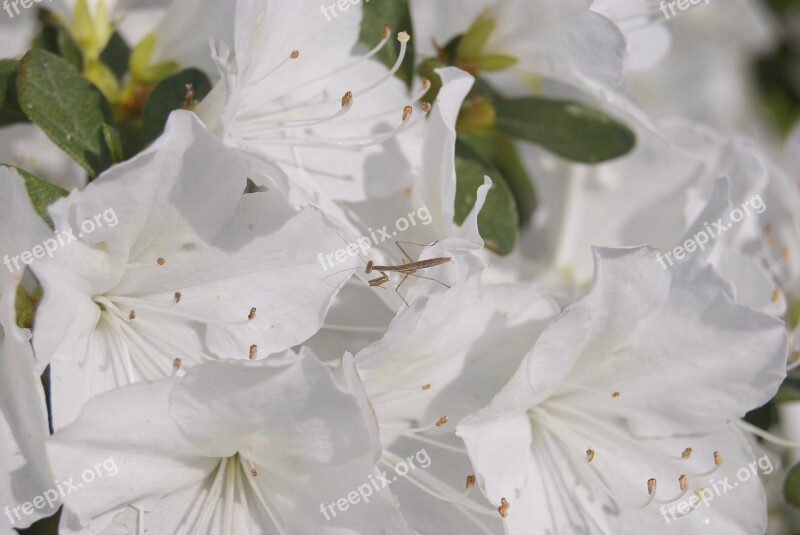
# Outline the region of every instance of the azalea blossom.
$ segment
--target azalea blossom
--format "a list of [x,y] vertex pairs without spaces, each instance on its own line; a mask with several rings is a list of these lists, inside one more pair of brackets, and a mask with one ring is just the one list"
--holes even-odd
[[669,517],[669,509],[719,480],[732,476],[755,459],[747,437],[731,423],[770,399],[785,376],[786,340],[781,321],[732,302],[719,276],[711,269],[672,273],[653,263],[653,248],[595,249],[595,273],[591,290],[550,324],[535,344],[512,379],[487,407],[479,410],[458,425],[457,434],[463,438],[484,492],[503,515],[507,534],[580,531],[585,533],[664,532],[667,517],[680,532],[763,533],[766,527],[766,502],[760,483],[754,477],[715,499],[711,507],[691,507],[690,512]]
[[108,389],[141,380],[168,377],[176,366],[185,367],[222,356],[226,358],[262,358],[300,343],[318,330],[329,303],[343,281],[324,278],[316,255],[340,242],[336,229],[319,211],[311,207],[295,213],[274,186],[271,190],[243,195],[248,177],[268,183],[271,170],[224,146],[189,112],[174,113],[164,136],[147,151],[101,175],[81,193],[76,191],[49,207],[57,232],[85,230],[86,220],[112,210],[119,223],[103,226],[58,250],[54,257],[39,260],[30,266],[45,290],[35,322],[34,348],[41,367],[51,363],[54,427],[59,428],[74,419],[87,399]]
[[489,68],[483,74],[501,90],[526,93],[538,92],[543,77],[573,84],[577,73],[613,86],[621,85],[625,41],[623,35],[611,20],[591,10],[593,0],[472,0],[465,2],[450,0],[431,2],[424,0],[411,0],[415,31],[419,41],[428,48],[432,38],[442,47],[452,38],[467,31],[476,19],[488,20],[492,30],[481,51],[481,55],[490,58],[508,58],[512,62],[504,69]]
[[[405,32],[394,33],[385,26],[382,39],[368,52],[361,54],[350,53],[358,40],[361,5],[352,5],[347,15],[331,25],[324,17],[306,15],[319,10],[319,4],[308,0],[290,3],[271,0],[248,0],[237,2],[235,42],[232,51],[226,43],[218,43],[215,53],[223,78],[197,112],[229,144],[252,150],[267,160],[284,168],[288,176],[282,186],[293,203],[302,204],[311,200],[333,214],[328,200],[361,200],[402,190],[410,181],[405,171],[411,164],[405,150],[396,141],[397,135],[411,129],[424,119],[429,106],[418,103],[430,85],[422,82],[411,96],[394,74],[400,67],[411,37]],[[399,57],[391,70],[372,58],[391,41],[396,39],[401,45]],[[294,31],[299,23],[305,28],[302,32]]]
[[[0,415],[0,467],[0,501],[4,508],[0,531],[4,534],[16,533],[11,527],[22,528],[28,526],[38,519],[52,515],[58,508],[60,501],[41,505],[30,512],[20,508],[51,487],[53,480],[44,449],[44,440],[49,434],[47,409],[30,342],[30,331],[17,327],[15,306],[17,287],[21,282],[23,271],[10,272],[3,268],[0,272]],[[47,227],[34,211],[20,174],[6,167],[0,167],[0,250],[5,254],[15,255],[41,243],[49,234]]]
[[92,532],[100,532],[107,526],[127,527],[129,533],[219,534],[314,533],[344,534],[411,533],[405,526],[388,490],[374,493],[370,502],[353,506],[354,511],[320,515],[321,505],[336,502],[365,482],[374,471],[377,451],[370,428],[375,421],[362,410],[353,396],[338,389],[329,371],[308,351],[255,363],[204,363],[188,371],[184,377],[137,384],[119,388],[90,400],[80,417],[48,442],[56,474],[62,481],[81,473],[81,469],[112,458],[119,472],[111,477],[99,478],[65,497],[68,533],[75,533],[84,525]]
[[452,434],[452,424],[489,401],[512,375],[529,347],[559,309],[542,288],[534,285],[479,285],[479,269],[458,285],[442,294],[420,298],[396,316],[383,338],[345,360],[345,372],[357,374],[367,402],[377,418],[383,450],[380,464],[387,468],[424,446],[433,460],[426,472],[414,472],[392,486],[410,526],[420,533],[460,532],[467,533],[501,533],[500,518],[476,493],[468,497],[473,486],[467,478],[472,472],[462,441]]

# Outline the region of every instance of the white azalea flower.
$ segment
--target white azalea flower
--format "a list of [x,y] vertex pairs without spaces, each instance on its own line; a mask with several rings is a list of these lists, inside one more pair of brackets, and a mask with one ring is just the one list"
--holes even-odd
[[[229,358],[262,357],[300,343],[317,331],[341,280],[325,279],[317,259],[319,252],[332,249],[340,240],[333,225],[314,207],[295,213],[277,190],[242,195],[248,177],[268,183],[269,171],[233,149],[223,147],[190,112],[175,112],[164,135],[148,151],[106,172],[81,192],[75,192],[51,206],[50,211],[58,232],[86,233],[83,238],[59,248],[52,259],[37,260],[31,267],[45,290],[35,323],[34,348],[42,366],[52,361],[53,421],[57,429],[74,419],[87,398],[122,384],[168,376],[179,361],[185,366],[222,356]],[[86,221],[95,221],[94,232],[87,233]]]
[[335,509],[335,516],[322,506],[345,499],[361,485],[370,483],[378,453],[374,439],[374,420],[360,408],[355,398],[337,388],[330,373],[310,352],[257,363],[206,363],[189,370],[185,377],[136,384],[113,390],[90,401],[76,422],[55,435],[47,444],[59,479],[80,478],[83,468],[112,463],[117,469],[66,495],[66,527],[71,534],[84,524],[88,529],[80,533],[98,533],[111,523],[113,516],[124,515],[115,522],[129,525],[133,533],[208,534],[346,534],[409,533],[388,491],[375,492],[368,503],[350,504],[347,510]]
[[763,2],[747,0],[731,0],[727,2],[703,2],[666,19],[661,11],[653,15],[660,19],[672,35],[672,46],[665,58],[651,69],[628,72],[626,86],[643,108],[656,117],[687,117],[724,129],[731,129],[762,137],[769,129],[758,112],[759,97],[753,75],[752,61],[773,47],[778,37],[778,26]]
[[[452,434],[451,422],[456,422],[491,399],[512,375],[529,347],[559,309],[540,287],[529,285],[479,286],[479,272],[442,295],[421,298],[397,315],[382,339],[359,352],[352,361],[363,385],[364,394],[379,423],[383,451],[381,466],[388,469],[414,452],[425,448],[431,459],[430,467],[410,473],[393,484],[392,489],[398,495],[403,512],[411,527],[421,533],[501,533],[500,517],[478,495],[464,496],[465,479],[472,471],[461,441]],[[473,486],[467,481],[467,495]],[[353,364],[346,358],[345,369]]]
[[[505,516],[506,533],[655,533],[675,529],[682,533],[763,533],[766,528],[766,503],[759,479],[738,480],[736,474],[756,459],[745,435],[731,423],[770,399],[785,376],[786,342],[782,322],[732,302],[710,268],[690,274],[665,272],[654,260],[655,250],[649,247],[595,250],[596,266],[592,289],[546,328],[511,381],[493,401],[458,425],[457,432],[464,440],[485,494]],[[741,483],[732,490],[715,497],[708,508],[689,500],[694,494],[722,481]],[[688,501],[688,513],[677,508]]]
[[[21,281],[24,269],[11,273],[4,265],[0,271],[0,415],[0,465],[2,469],[0,480],[0,503],[3,507],[0,533],[7,534],[17,533],[12,528],[26,527],[38,519],[51,515],[59,508],[60,500],[33,503],[34,498],[41,496],[52,486],[52,479],[44,448],[44,440],[49,435],[48,420],[44,394],[29,340],[30,332],[17,328],[15,310],[16,290]],[[13,256],[42,243],[49,233],[45,224],[33,210],[22,178],[16,172],[0,166],[0,251],[5,255]]]
[[772,272],[785,291],[795,297],[800,296],[800,215],[796,209],[800,200],[800,182],[796,175],[800,165],[800,124],[793,131],[786,143],[782,164],[772,164],[773,177],[765,193],[765,202],[769,208],[762,216],[762,234],[761,238],[765,257]]
[[[443,47],[453,36],[466,32],[472,22],[463,23],[465,18],[474,14],[494,21],[495,26],[482,51],[486,56],[509,56],[517,62],[507,70],[499,72],[485,72],[486,77],[501,89],[528,93],[539,86],[542,76],[571,83],[576,73],[616,86],[621,84],[625,40],[617,27],[607,18],[590,10],[593,0],[484,0],[480,2],[471,0],[465,4],[450,0],[443,3],[411,0],[415,32],[420,42],[424,43],[434,39]],[[461,28],[454,28],[454,22],[461,22]],[[439,24],[444,17],[449,20],[446,24]],[[484,10],[479,12],[479,4],[483,4]]]
[[[233,55],[223,43],[218,47],[217,57],[224,79],[197,110],[198,114],[221,134],[227,143],[250,149],[286,169],[288,176],[285,188],[293,203],[301,204],[310,199],[331,213],[327,199],[357,201],[402,190],[410,183],[406,170],[412,163],[394,137],[412,128],[424,118],[429,105],[413,106],[426,92],[427,83],[414,96],[408,96],[405,86],[393,74],[400,66],[410,38],[407,33],[394,34],[384,27],[383,39],[367,54],[355,55],[350,52],[357,43],[361,18],[361,5],[351,5],[349,11],[333,24],[319,14],[319,3],[308,0],[285,2],[270,0],[238,1],[236,11],[236,35]],[[391,70],[371,58],[394,38],[402,43],[400,58]]]

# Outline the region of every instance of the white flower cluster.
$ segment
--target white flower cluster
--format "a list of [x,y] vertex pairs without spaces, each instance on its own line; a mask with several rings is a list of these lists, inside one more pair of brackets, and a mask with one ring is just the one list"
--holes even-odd
[[[698,80],[664,95],[662,64],[670,53],[695,61],[680,39],[693,39],[692,17],[718,17],[739,2],[713,2],[662,26],[657,3],[643,0],[410,0],[413,33],[385,26],[377,43],[359,44],[363,12],[384,0],[330,4],[331,18],[312,0],[174,0],[146,9],[100,0],[87,3],[117,21],[126,35],[157,35],[153,58],[199,66],[215,83],[196,108],[172,111],[163,134],[147,148],[89,181],[31,124],[0,128],[0,161],[31,170],[70,193],[41,210],[16,167],[0,167],[0,255],[13,258],[98,214],[114,213],[114,220],[17,270],[0,270],[0,534],[10,534],[60,510],[61,534],[439,535],[444,534],[764,534],[769,525],[764,457],[779,476],[782,450],[764,451],[763,438],[795,447],[742,419],[774,398],[797,354],[787,317],[800,295],[800,128],[790,137],[783,161],[737,131],[744,113]],[[625,124],[636,136],[636,146],[623,156],[594,163],[576,162],[518,139],[514,146],[536,189],[537,206],[511,254],[501,256],[486,248],[482,221],[497,183],[490,173],[473,186],[460,182],[458,151],[466,104],[481,100],[484,81],[504,95],[575,100]],[[454,37],[485,29],[478,67],[438,65],[435,101],[426,100],[434,80],[396,76],[409,55],[441,57]],[[115,472],[31,509],[22,505],[112,458]],[[17,54],[30,36],[21,30],[2,38],[3,56]],[[33,323],[23,326],[18,316],[21,289],[34,296]],[[724,230],[698,248],[681,248],[715,221]],[[76,1],[52,0],[52,9],[69,21]],[[731,210],[757,198],[760,206],[733,223]],[[396,221],[423,211],[427,217],[390,235]],[[724,481],[732,487],[703,502],[713,483]],[[731,119],[714,127],[692,121],[716,115]],[[658,259],[679,246],[681,259],[666,266]],[[746,54],[726,39],[719,54]],[[655,117],[684,106],[683,119]],[[647,108],[656,93],[671,103]],[[359,236],[373,236],[371,247],[357,247]],[[800,429],[800,413],[782,425]],[[701,98],[706,116],[692,115]],[[417,459],[415,469],[395,470]]]

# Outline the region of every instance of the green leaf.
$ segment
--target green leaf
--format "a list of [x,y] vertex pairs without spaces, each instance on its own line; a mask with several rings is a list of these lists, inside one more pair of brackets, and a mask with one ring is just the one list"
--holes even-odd
[[497,111],[496,126],[502,132],[513,137],[537,144],[566,159],[584,163],[596,163],[619,157],[629,152],[635,145],[635,134],[629,128],[602,112],[574,101],[554,100],[532,97],[497,101],[495,106]]
[[151,64],[157,38],[155,33],[151,32],[140,41],[134,48],[130,55],[129,65],[130,71],[134,79],[147,85],[157,83],[178,70],[179,66],[176,62],[172,61]]
[[478,227],[487,247],[499,254],[504,255],[512,252],[516,244],[519,223],[516,204],[510,190],[501,173],[495,168],[487,164],[471,149],[465,144],[457,141],[455,157],[457,180],[454,221],[460,226],[475,205],[478,186],[483,185],[485,175],[492,179],[493,184],[488,194],[483,208],[478,218]]
[[107,124],[103,124],[103,132],[104,140],[111,154],[113,162],[116,163],[121,162],[124,158],[124,154],[121,137],[118,131],[112,126]]
[[800,462],[790,469],[784,481],[783,490],[784,497],[787,503],[797,509],[800,509]]
[[458,45],[455,60],[456,63],[469,62],[478,58],[482,55],[483,48],[490,37],[496,26],[496,21],[485,13],[483,13],[475,19],[467,31],[463,34]]
[[477,71],[501,71],[511,67],[517,63],[517,58],[512,56],[501,54],[487,54],[481,56],[475,60],[475,66]]
[[187,103],[187,86],[192,85],[193,102],[200,102],[211,90],[211,84],[207,76],[201,70],[190,68],[175,74],[163,80],[154,88],[145,104],[142,115],[143,127],[143,139],[145,146],[160,136],[163,131],[170,113],[174,110],[184,108]]
[[108,44],[101,54],[100,59],[113,73],[120,82],[128,71],[131,49],[119,33],[115,32],[110,39]]
[[54,226],[47,209],[52,204],[59,199],[68,195],[68,192],[52,184],[21,168],[12,165],[0,164],[0,165],[14,169],[22,176],[33,207],[36,212],[47,224],[53,230]]
[[82,53],[78,45],[66,29],[60,27],[57,31],[56,40],[58,48],[59,54],[79,71],[83,71],[83,58]]
[[[400,68],[395,75],[410,85],[413,78],[415,52],[412,23],[408,0],[374,0],[363,4],[363,13],[359,41],[371,49],[383,38],[383,27],[387,23],[393,33],[389,41],[375,57],[387,66],[391,68],[399,57],[400,45],[396,38],[398,32],[406,32],[413,37],[407,44],[406,54]],[[339,16],[347,16],[347,13],[339,13]]]
[[520,228],[525,228],[529,223],[537,204],[537,197],[533,180],[521,160],[513,140],[509,137],[497,131],[491,130],[483,132],[459,134],[459,140],[466,144],[479,155],[481,159],[498,169],[513,195],[519,216]]
[[0,127],[21,122],[27,122],[28,120],[24,113],[21,111],[18,99],[16,84],[19,61],[10,59],[4,59],[0,61]]
[[89,172],[90,176],[96,176],[112,164],[111,154],[106,145],[102,131],[104,123],[113,124],[112,112],[108,102],[97,88],[81,76],[67,61],[41,49],[33,49],[25,55],[20,64],[17,84],[21,108],[33,122],[43,130],[52,141]]

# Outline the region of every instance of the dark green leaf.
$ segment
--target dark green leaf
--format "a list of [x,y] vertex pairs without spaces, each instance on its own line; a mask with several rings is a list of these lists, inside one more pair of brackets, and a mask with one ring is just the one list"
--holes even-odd
[[461,225],[475,204],[478,187],[484,184],[484,176],[489,176],[494,181],[478,219],[479,230],[488,248],[502,255],[508,254],[513,251],[517,240],[519,219],[514,199],[501,173],[495,168],[487,164],[471,149],[463,143],[457,141],[455,158],[457,179],[455,206],[455,222]]
[[193,102],[200,102],[211,90],[211,84],[207,76],[200,70],[192,68],[177,73],[161,81],[152,91],[144,107],[142,116],[143,126],[143,141],[146,146],[160,136],[163,131],[170,113],[175,110],[184,108],[187,103],[187,86],[192,85]]
[[519,213],[520,227],[525,228],[528,224],[536,207],[537,199],[534,183],[526,168],[522,163],[515,145],[512,139],[499,132],[493,131],[459,135],[459,140],[465,143],[472,149],[485,161],[499,170],[512,193]]
[[20,64],[17,84],[21,108],[33,122],[41,128],[55,144],[61,148],[92,175],[96,176],[112,164],[111,154],[106,145],[102,131],[104,123],[114,124],[110,105],[100,91],[89,82],[64,59],[40,49],[34,49],[27,53]]
[[59,199],[68,195],[68,192],[52,184],[21,168],[12,165],[0,164],[7,167],[15,169],[22,177],[25,183],[27,191],[34,209],[37,213],[47,224],[52,230],[54,226],[47,210],[49,206]]
[[108,44],[100,56],[100,60],[107,65],[120,82],[127,72],[131,53],[131,49],[119,33],[115,32],[110,39]]
[[789,470],[783,485],[783,491],[786,502],[795,508],[800,509],[800,463],[798,463]]
[[0,127],[19,122],[28,122],[27,118],[20,108],[18,98],[16,84],[19,61],[10,59],[0,60]]
[[496,123],[499,130],[506,134],[541,146],[564,158],[574,161],[586,163],[596,163],[619,157],[632,150],[635,144],[635,134],[626,126],[600,111],[574,101],[554,100],[532,97],[497,101],[496,105],[497,115]]
[[57,41],[59,52],[59,54],[79,71],[83,71],[83,58],[82,53],[78,45],[73,39],[66,29],[61,28],[57,32]]
[[[415,53],[414,48],[412,21],[408,3],[408,0],[372,0],[371,2],[363,4],[363,14],[359,41],[370,49],[376,45],[382,38],[384,24],[388,24],[392,33],[390,40],[375,57],[390,68],[399,57],[400,45],[396,38],[398,32],[406,32],[413,37],[407,44],[407,50],[402,65],[395,75],[410,85],[413,78]],[[347,16],[346,13],[335,12],[340,16]]]

